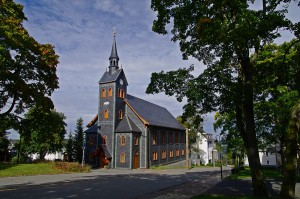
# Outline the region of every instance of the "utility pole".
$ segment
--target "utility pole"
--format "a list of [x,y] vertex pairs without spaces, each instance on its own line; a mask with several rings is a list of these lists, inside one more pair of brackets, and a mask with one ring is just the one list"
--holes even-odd
[[188,132],[188,128],[186,128],[186,166],[188,170],[190,168],[189,159],[189,147]]

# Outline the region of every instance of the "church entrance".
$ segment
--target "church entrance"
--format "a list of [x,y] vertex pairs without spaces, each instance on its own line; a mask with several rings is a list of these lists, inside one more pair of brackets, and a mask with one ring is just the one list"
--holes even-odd
[[133,161],[133,169],[135,169],[139,168],[139,152],[137,151],[135,151]]

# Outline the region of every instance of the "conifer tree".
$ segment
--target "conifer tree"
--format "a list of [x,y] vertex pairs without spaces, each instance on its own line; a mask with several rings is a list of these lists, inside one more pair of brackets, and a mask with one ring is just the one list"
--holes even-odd
[[83,119],[81,118],[79,118],[76,123],[76,126],[74,140],[74,150],[75,160],[76,162],[80,162],[82,161],[83,149],[83,138],[84,140],[83,133]]

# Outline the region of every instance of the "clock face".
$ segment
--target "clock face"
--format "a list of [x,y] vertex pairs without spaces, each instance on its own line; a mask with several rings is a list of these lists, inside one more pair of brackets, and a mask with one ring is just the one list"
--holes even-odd
[[123,81],[124,80],[120,79],[120,84],[123,85]]

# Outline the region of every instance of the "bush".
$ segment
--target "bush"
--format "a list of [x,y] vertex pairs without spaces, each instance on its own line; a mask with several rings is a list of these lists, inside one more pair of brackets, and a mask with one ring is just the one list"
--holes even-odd
[[86,172],[90,171],[91,167],[88,165],[84,165],[82,166],[81,164],[74,162],[69,162],[71,163],[65,162],[55,162],[54,165],[56,169],[66,172]]

